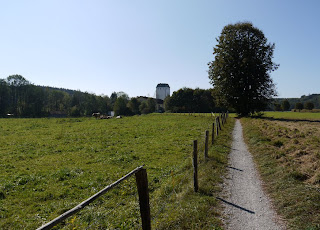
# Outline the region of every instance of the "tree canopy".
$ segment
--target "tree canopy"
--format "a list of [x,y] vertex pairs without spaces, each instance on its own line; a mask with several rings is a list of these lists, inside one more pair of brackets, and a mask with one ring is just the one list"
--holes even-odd
[[310,110],[314,109],[314,104],[311,102],[306,102],[304,106],[305,109]]
[[279,66],[272,61],[275,44],[268,43],[266,38],[261,30],[255,27],[250,23],[238,23],[225,26],[217,40],[218,43],[214,49],[214,53],[215,57],[214,61],[208,63],[209,69],[208,74],[214,89],[216,99],[218,103],[234,109],[239,114],[245,116],[261,111],[268,105],[268,103],[276,93],[275,86],[270,76],[270,72],[276,70]]
[[298,109],[299,111],[303,109],[304,107],[302,103],[301,102],[297,102],[295,105],[295,109]]
[[290,104],[288,100],[284,100],[281,104],[282,110],[284,111],[288,111],[290,108]]
[[177,91],[173,92],[173,93],[171,97],[167,97],[164,102],[165,106],[165,109],[174,112],[211,112],[215,109],[214,99],[212,95],[210,90],[206,90],[197,88],[197,89],[186,88],[182,88]]

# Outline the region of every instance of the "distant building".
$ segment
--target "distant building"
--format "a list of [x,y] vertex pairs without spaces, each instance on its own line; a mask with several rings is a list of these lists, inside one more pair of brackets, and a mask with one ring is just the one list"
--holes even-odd
[[160,99],[163,100],[168,96],[170,96],[170,86],[168,84],[164,83],[159,83],[156,88],[156,99]]

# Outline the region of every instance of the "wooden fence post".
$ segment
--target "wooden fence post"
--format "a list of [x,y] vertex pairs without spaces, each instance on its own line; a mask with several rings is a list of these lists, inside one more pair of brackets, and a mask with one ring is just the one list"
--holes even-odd
[[206,161],[208,158],[208,148],[209,136],[209,132],[207,129],[205,132],[205,150],[204,155]]
[[194,140],[193,145],[193,166],[194,170],[193,174],[194,178],[194,191],[197,192],[198,190],[198,170],[197,153],[198,152],[197,145],[197,140]]
[[135,174],[138,191],[139,199],[140,211],[142,222],[142,229],[145,230],[150,230],[151,228],[151,220],[150,213],[149,196],[148,185],[147,174],[146,169],[142,169]]
[[220,135],[219,134],[219,130],[218,117],[216,119],[216,136]]
[[221,125],[221,121],[219,120],[221,120],[219,115],[218,120],[219,131],[220,130],[222,130]]
[[214,143],[214,136],[215,128],[214,130],[215,126],[213,122],[212,127],[212,146]]

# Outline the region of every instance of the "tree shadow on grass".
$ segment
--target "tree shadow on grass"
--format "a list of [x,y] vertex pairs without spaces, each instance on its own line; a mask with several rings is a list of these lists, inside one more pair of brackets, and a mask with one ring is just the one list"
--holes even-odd
[[320,123],[320,120],[316,120],[300,119],[296,119],[282,118],[266,117],[251,117],[254,119],[268,120],[271,121],[277,121],[292,122],[305,122],[316,123]]

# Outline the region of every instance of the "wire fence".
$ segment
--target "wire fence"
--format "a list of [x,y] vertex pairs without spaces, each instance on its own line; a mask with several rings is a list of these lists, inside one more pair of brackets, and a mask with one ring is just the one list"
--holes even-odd
[[[69,217],[73,215],[71,220],[62,224],[61,228],[68,229],[74,229],[77,218],[86,218],[87,226],[82,226],[83,229],[90,229],[98,227],[97,221],[93,217],[100,219],[103,218],[105,227],[110,228],[121,228],[146,229],[151,229],[151,226],[157,226],[157,220],[165,218],[169,215],[166,211],[168,204],[174,202],[179,194],[187,187],[190,187],[192,180],[198,180],[195,176],[195,164],[200,167],[206,160],[206,151],[208,144],[208,132],[211,128],[212,138],[211,142],[213,145],[215,136],[219,135],[219,131],[226,122],[228,117],[228,113],[215,114],[213,113],[181,113],[181,115],[196,116],[210,116],[214,118],[214,122],[209,124],[205,132],[201,135],[200,140],[197,144],[195,151],[197,152],[196,157],[191,164],[190,157],[186,158],[181,164],[171,169],[165,185],[160,187],[161,191],[158,191],[157,198],[152,193],[150,200],[146,170],[143,165],[135,169],[113,183],[104,188],[94,195],[58,217],[38,228],[37,230],[50,229],[62,222]],[[121,183],[125,182],[130,183],[128,195],[115,203],[110,203],[107,198],[105,203],[102,197],[99,205],[90,205],[86,212],[75,214],[101,196]],[[125,216],[125,221],[121,223],[121,211],[129,213],[132,215],[129,219]],[[99,212],[99,206],[105,205],[108,201],[108,211]],[[136,182],[137,186],[132,186],[133,182],[129,182],[132,175],[136,175]],[[113,220],[118,217],[120,223],[113,224],[108,221]],[[128,203],[133,203],[129,211],[128,209]],[[116,190],[119,192],[124,191],[123,187]],[[198,158],[198,153],[203,153]],[[138,214],[140,208],[140,217]],[[137,192],[139,196],[138,199]]]

